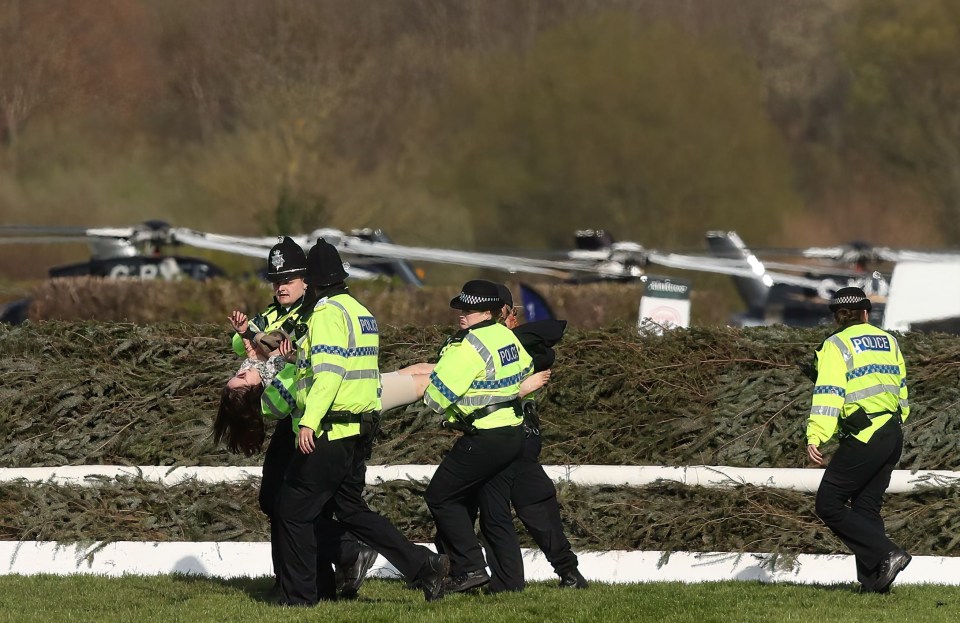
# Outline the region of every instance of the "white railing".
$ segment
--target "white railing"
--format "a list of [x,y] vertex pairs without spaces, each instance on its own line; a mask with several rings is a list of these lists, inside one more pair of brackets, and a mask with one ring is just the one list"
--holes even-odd
[[[716,487],[747,485],[815,493],[823,474],[823,469],[785,468],[745,468],[718,466],[617,466],[595,465],[545,465],[545,471],[556,482],[568,482],[584,485],[645,486],[661,481],[674,482],[692,486]],[[0,468],[0,482],[49,483],[63,485],[97,486],[120,477],[139,478],[168,485],[190,480],[208,483],[222,483],[237,482],[260,477],[261,467],[175,467],[84,465],[78,466],[17,468]],[[943,470],[894,470],[887,492],[901,493],[932,487],[946,487],[960,484],[960,472]],[[368,465],[366,476],[367,484],[399,480],[420,480],[432,478],[436,465]]]

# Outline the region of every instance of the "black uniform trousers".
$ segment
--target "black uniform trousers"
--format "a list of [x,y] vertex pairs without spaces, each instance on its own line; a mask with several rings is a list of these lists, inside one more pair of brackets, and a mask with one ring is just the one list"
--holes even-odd
[[286,468],[296,451],[294,444],[295,437],[289,420],[285,419],[277,423],[264,456],[259,501],[260,510],[270,519],[271,541],[271,553],[275,574],[279,568],[279,562],[277,548],[277,535],[278,523],[275,519],[276,500],[281,486]]
[[901,455],[903,439],[900,417],[896,414],[864,443],[851,436],[841,439],[839,446],[826,469],[816,497],[816,513],[832,531],[855,555],[858,579],[867,589],[872,588],[880,564],[897,546],[886,535],[883,519],[880,514],[884,493],[889,484],[892,472]]
[[522,426],[507,426],[461,436],[441,462],[426,491],[425,497],[436,524],[439,543],[450,558],[452,571],[462,573],[483,569],[487,566],[475,532],[471,509],[475,504],[479,505],[481,531],[490,551],[489,560],[492,576],[490,586],[491,592],[522,590],[524,586],[523,561],[510,507],[510,497],[515,463],[520,453],[524,434]]
[[[298,451],[295,444],[296,437],[288,420],[284,419],[277,423],[264,456],[259,502],[260,509],[270,518],[272,563],[276,575],[280,567],[277,532],[279,524],[275,517],[277,499],[286,469],[291,460]],[[336,599],[335,576],[330,566],[331,562],[344,568],[352,566],[356,561],[360,552],[359,541],[351,534],[344,531],[341,538],[335,539],[336,527],[326,522],[318,523],[318,541],[320,549],[317,570],[317,590],[321,599]],[[332,519],[333,515],[331,504],[324,512],[324,519]]]
[[[563,529],[559,503],[557,499],[555,486],[539,462],[542,443],[540,435],[530,431],[524,442],[521,456],[515,464],[515,474],[511,492],[511,502],[517,516],[560,578],[578,568],[578,559]],[[475,519],[477,512],[475,505],[471,512],[471,517]],[[488,549],[487,556],[489,561],[495,555]],[[450,574],[454,574],[453,567]]]
[[557,496],[556,487],[539,462],[542,443],[541,435],[531,432],[524,441],[523,452],[515,467],[516,471],[511,493],[511,501],[518,517],[558,575],[562,576],[578,568],[578,560],[564,531]]
[[[368,445],[357,436],[330,441],[325,433],[315,440],[315,450],[307,456],[297,451],[288,465],[277,500],[276,513],[278,528],[276,532],[279,558],[278,576],[282,602],[292,605],[312,605],[318,602],[317,573],[318,562],[324,559],[317,541],[332,543],[340,541],[344,530],[348,530],[381,554],[407,578],[416,579],[427,567],[430,550],[410,542],[385,518],[370,509],[362,497],[365,480],[365,459]],[[331,507],[339,522],[333,522],[324,516]]]

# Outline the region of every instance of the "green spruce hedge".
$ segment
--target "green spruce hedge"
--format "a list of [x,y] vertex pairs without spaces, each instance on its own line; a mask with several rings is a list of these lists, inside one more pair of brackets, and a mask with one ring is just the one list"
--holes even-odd
[[[804,428],[812,383],[797,366],[808,361],[828,330],[699,328],[672,332],[664,336],[638,335],[631,327],[583,332],[572,330],[559,347],[553,378],[540,400],[544,432],[543,464],[679,465],[704,464],[750,467],[804,467]],[[222,385],[238,366],[223,325],[39,322],[0,330],[0,466],[13,467],[91,464],[182,465],[252,465],[261,459],[237,457],[211,444],[210,427]],[[907,361],[913,413],[907,426],[903,469],[958,469],[960,430],[960,340],[953,336],[909,333],[900,340]],[[438,463],[454,436],[438,428],[438,416],[418,405],[389,413],[371,464]],[[383,327],[381,369],[386,370],[433,358],[448,328]]]
[[[813,495],[745,486],[715,489],[666,483],[640,488],[616,487],[584,487],[566,483],[557,488],[566,532],[576,550],[647,550],[713,552],[775,552],[789,555],[803,553],[824,554],[847,553],[841,544],[822,524],[813,511]],[[256,481],[228,485],[187,482],[168,487],[129,478],[95,487],[7,484],[0,487],[0,540],[51,540],[69,542],[137,540],[178,541],[269,541],[269,525],[258,507]],[[960,556],[960,489],[954,487],[889,496],[884,512],[890,537],[914,554]],[[423,498],[425,482],[395,482],[366,488],[368,504],[386,516],[409,538],[421,542],[433,541],[434,525]],[[534,546],[518,522],[518,530],[525,546]]]

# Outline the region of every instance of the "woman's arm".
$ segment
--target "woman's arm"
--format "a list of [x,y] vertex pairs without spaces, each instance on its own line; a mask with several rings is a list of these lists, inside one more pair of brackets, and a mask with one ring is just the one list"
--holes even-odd
[[397,370],[397,373],[408,375],[425,375],[429,376],[433,371],[435,367],[435,364],[427,363],[417,363]]

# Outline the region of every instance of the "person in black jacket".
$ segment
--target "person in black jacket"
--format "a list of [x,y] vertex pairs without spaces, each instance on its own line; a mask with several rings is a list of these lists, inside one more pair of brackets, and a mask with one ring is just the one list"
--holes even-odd
[[[564,531],[555,486],[539,462],[542,445],[535,393],[526,395],[522,402],[526,435],[520,459],[516,463],[511,499],[516,514],[553,567],[560,579],[560,588],[587,588],[588,582],[579,571],[577,558]],[[509,289],[503,284],[498,284],[502,304],[501,319],[507,327],[512,329],[533,360],[535,373],[549,371],[555,360],[554,345],[560,341],[566,329],[566,321],[543,320],[520,325]]]

